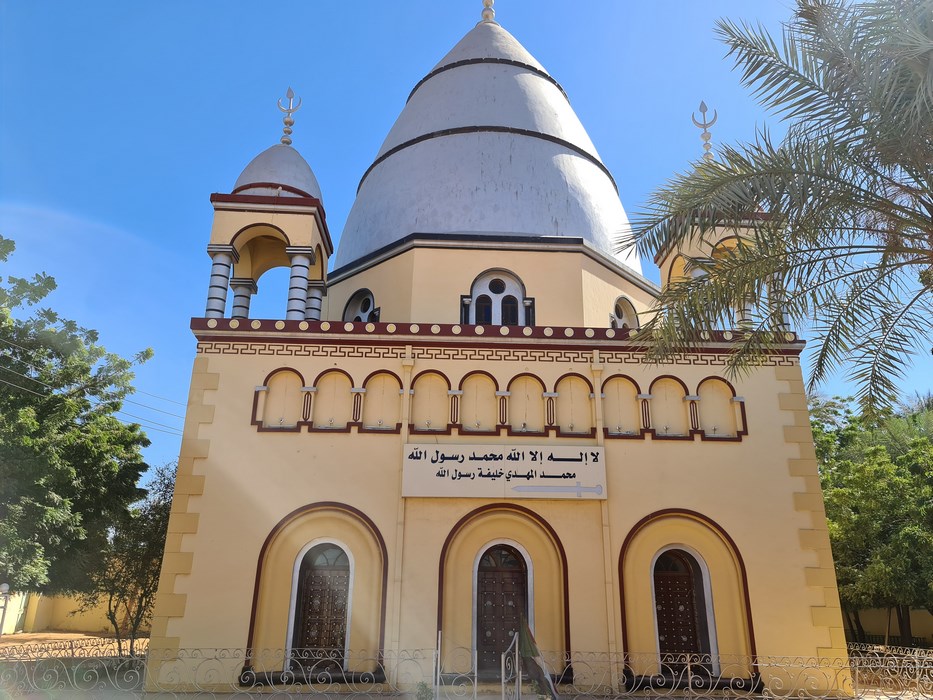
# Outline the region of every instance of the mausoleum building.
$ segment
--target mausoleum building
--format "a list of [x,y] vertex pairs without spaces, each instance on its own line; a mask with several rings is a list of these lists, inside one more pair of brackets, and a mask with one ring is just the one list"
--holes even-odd
[[[361,182],[336,250],[326,218],[326,198],[310,166],[291,143],[291,111],[283,140],[252,159],[227,193],[214,193],[205,314],[190,321],[197,343],[176,488],[150,646],[160,653],[197,649],[243,649],[229,675],[297,673],[326,659],[333,673],[362,673],[406,650],[440,649],[441,672],[497,676],[502,653],[525,620],[557,676],[570,668],[577,653],[622,659],[631,676],[662,675],[676,655],[697,654],[711,673],[753,679],[761,656],[837,657],[846,654],[841,617],[799,360],[803,344],[794,333],[756,370],[738,379],[725,378],[725,359],[741,331],[713,328],[676,361],[649,364],[639,328],[659,292],[634,252],[618,256],[613,243],[629,226],[615,181],[576,115],[560,83],[497,21],[488,3],[483,18],[416,86]],[[249,303],[264,273],[279,266],[291,271],[279,318],[252,318]],[[657,258],[663,285],[688,274],[681,251],[670,249]]]

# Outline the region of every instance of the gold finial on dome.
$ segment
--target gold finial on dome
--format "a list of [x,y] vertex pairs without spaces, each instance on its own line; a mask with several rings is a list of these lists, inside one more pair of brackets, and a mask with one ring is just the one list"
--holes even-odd
[[493,8],[494,0],[483,0],[482,21],[487,22],[495,22],[495,11]]
[[286,115],[283,119],[284,126],[283,131],[283,135],[280,142],[285,145],[291,145],[292,141],[291,137],[292,131],[292,127],[295,123],[292,115],[300,109],[302,101],[299,96],[297,104],[294,104],[295,94],[290,86],[285,94],[288,101],[288,107],[283,106],[282,99],[278,99],[278,108]]
[[707,161],[713,161],[713,156],[710,143],[711,135],[708,129],[716,123],[718,115],[715,109],[712,118],[709,122],[706,117],[708,108],[704,101],[700,101],[699,110],[702,116],[702,122],[698,121],[693,113],[692,120],[695,126],[702,129],[701,138],[703,142],[704,153],[703,158]]

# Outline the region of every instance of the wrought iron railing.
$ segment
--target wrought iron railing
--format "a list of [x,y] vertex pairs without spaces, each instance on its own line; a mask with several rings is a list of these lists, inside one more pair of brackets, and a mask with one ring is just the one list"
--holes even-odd
[[[8,646],[0,660],[0,698],[160,698],[258,698],[279,697],[404,695],[412,698],[427,685],[439,700],[463,699],[493,694],[515,700],[532,692],[531,684],[521,682],[521,669],[514,652],[507,657],[502,679],[477,678],[475,655],[467,649],[446,651],[440,656],[435,649],[375,653],[309,650],[184,649],[172,652],[153,649],[142,655],[79,655],[57,645],[40,654],[35,644],[13,653]],[[782,657],[770,656],[748,657],[594,653],[542,653],[560,695],[569,699],[657,697],[791,698],[805,700],[828,697],[863,698],[877,700],[933,698],[933,653],[852,644],[848,658]]]
[[[10,659],[71,658],[100,657],[130,656],[130,641],[106,637],[79,638],[28,644],[6,644],[0,647],[0,662]],[[133,641],[133,656],[144,655],[148,648],[149,638],[138,638]]]

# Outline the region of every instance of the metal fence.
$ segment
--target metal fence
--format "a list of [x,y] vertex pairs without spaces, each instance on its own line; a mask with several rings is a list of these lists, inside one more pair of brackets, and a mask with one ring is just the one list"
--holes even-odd
[[[477,669],[476,657],[467,649],[454,649],[440,654],[434,649],[378,653],[299,650],[186,649],[169,653],[157,649],[131,656],[104,653],[105,644],[70,647],[61,643],[3,648],[0,657],[0,698],[163,699],[261,698],[406,696],[420,700],[469,700],[480,696],[500,698],[534,697],[517,658],[507,659],[504,669]],[[849,658],[682,656],[595,653],[543,654],[560,696],[573,700],[658,697],[789,698],[800,700],[834,697],[863,698],[874,700],[933,698],[933,651],[851,645]]]
[[[97,637],[80,638],[29,644],[11,644],[0,646],[0,663],[9,660],[24,660],[46,658],[73,658],[130,656],[129,649],[130,645],[128,639],[118,642],[115,638]],[[138,638],[133,641],[134,656],[144,655],[148,648],[149,638]]]

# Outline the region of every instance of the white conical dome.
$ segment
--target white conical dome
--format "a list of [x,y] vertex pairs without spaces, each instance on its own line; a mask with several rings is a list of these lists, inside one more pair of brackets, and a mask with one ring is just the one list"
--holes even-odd
[[[483,21],[470,31],[415,88],[362,181],[339,243],[336,261],[338,268],[414,233],[578,237],[611,256],[613,239],[629,227],[613,180],[559,85],[510,33],[494,22]],[[622,262],[639,273],[639,260],[634,255]]]
[[249,163],[236,180],[233,193],[240,194],[252,194],[274,196],[310,196],[322,200],[320,187],[311,168],[298,151],[289,145],[277,144],[259,154]]

